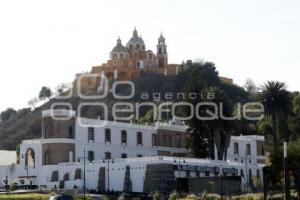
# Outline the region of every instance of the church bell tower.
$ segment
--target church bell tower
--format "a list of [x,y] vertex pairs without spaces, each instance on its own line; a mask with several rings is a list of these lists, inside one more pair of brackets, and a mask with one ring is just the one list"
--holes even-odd
[[159,67],[160,68],[166,68],[168,64],[167,47],[167,45],[165,43],[165,39],[163,35],[162,36],[162,32],[160,36],[158,39],[157,52],[157,56]]

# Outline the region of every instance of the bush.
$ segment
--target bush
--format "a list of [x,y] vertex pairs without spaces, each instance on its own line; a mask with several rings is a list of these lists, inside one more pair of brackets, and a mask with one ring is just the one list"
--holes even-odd
[[153,200],[161,200],[162,198],[161,192],[160,194],[157,190],[156,192],[155,192],[152,194]]
[[11,184],[9,188],[10,188],[11,191],[13,191],[17,190],[17,183],[12,183],[14,184]]
[[194,194],[190,194],[186,196],[186,199],[191,200],[198,200],[201,198],[197,197],[198,196]]
[[169,198],[169,200],[175,200],[179,199],[179,195],[175,189],[170,195]]

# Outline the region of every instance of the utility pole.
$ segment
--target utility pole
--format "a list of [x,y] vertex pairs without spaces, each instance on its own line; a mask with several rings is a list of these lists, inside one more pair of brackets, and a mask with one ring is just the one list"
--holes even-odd
[[287,141],[284,141],[284,177],[285,183],[284,181],[285,185],[285,200],[290,200],[290,196],[289,183],[288,165],[287,156]]

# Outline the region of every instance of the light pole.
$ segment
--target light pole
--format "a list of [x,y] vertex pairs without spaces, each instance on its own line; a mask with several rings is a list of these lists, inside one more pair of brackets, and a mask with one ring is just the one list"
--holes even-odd
[[[178,175],[179,173],[178,180],[180,181],[177,181],[177,188],[180,194],[181,194],[181,185],[182,187],[181,180],[181,159],[180,154],[179,152],[178,163],[179,164],[177,170],[178,168]],[[175,158],[174,161],[175,164],[177,162]],[[184,158],[183,163],[185,163],[185,159]]]
[[245,167],[246,173],[245,171],[246,176],[245,181],[246,179],[246,189],[248,192],[249,186],[249,182],[248,167],[248,162],[251,161],[251,157],[249,156],[244,157],[240,158],[245,162]]
[[290,198],[289,183],[288,165],[287,156],[287,141],[284,141],[284,177],[285,183],[284,181],[285,185],[285,200],[289,200]]
[[[29,181],[29,170],[28,159],[26,159],[26,154],[21,154],[23,160],[25,157],[24,163],[25,161],[24,166],[25,171],[26,169],[26,175],[27,173],[26,178],[27,176],[27,181]],[[27,161],[27,166],[26,164]]]
[[[89,157],[86,157],[86,150],[84,147],[84,153],[83,157],[78,157],[78,164],[80,164],[80,159],[83,159],[84,170],[83,171],[83,178],[84,184],[83,189],[84,195],[84,199],[86,199],[86,159]],[[91,164],[91,161],[90,162]]]
[[223,168],[221,164],[220,167],[220,199],[223,200]]
[[[105,159],[107,160],[103,159],[103,163],[107,162],[108,167],[107,171],[108,173],[107,177],[108,175],[108,180],[107,181],[108,185],[108,189],[107,193],[111,192],[110,191],[110,159]],[[114,161],[112,158],[111,161],[112,165],[114,162]]]

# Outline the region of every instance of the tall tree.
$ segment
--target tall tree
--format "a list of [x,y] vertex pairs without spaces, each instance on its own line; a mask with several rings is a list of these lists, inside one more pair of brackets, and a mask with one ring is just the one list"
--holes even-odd
[[[202,117],[207,119],[211,114],[217,112],[217,119],[210,120],[200,119],[195,114],[191,119],[186,121],[190,135],[189,146],[196,157],[208,158],[206,157],[214,158],[214,146],[216,143],[218,155],[217,155],[220,160],[226,158],[226,152],[230,138],[230,127],[228,123],[220,117],[219,112],[220,110],[224,111],[223,114],[228,117],[232,114],[232,107],[230,103],[230,99],[223,89],[218,88],[221,84],[218,74],[213,63],[205,63],[201,62],[191,64],[185,73],[187,73],[184,90],[186,98],[185,101],[191,103],[196,109],[196,105],[200,103],[208,103],[209,105],[202,104],[202,106],[198,107],[196,111]],[[195,98],[189,98],[189,93],[198,94]],[[186,116],[189,116],[190,112],[188,109],[183,111]],[[200,96],[205,93],[206,97]],[[208,98],[209,94],[213,95],[209,98]]]
[[6,110],[0,113],[0,120],[3,122],[7,121],[13,118],[17,115],[17,111],[11,108],[7,108]]
[[254,82],[253,80],[248,78],[245,82],[244,87],[247,92],[252,96],[255,96],[258,90],[258,88]]
[[53,94],[50,88],[45,86],[43,86],[40,91],[39,94],[39,99],[43,100],[47,98],[50,100],[50,98],[52,95]]
[[277,122],[285,117],[287,121],[287,116],[289,115],[291,106],[291,100],[289,92],[286,89],[287,87],[285,83],[277,81],[268,81],[268,82],[261,86],[261,91],[258,96],[260,101],[264,105],[265,115],[266,119],[271,121],[272,126],[273,144],[273,153],[276,154],[277,150],[277,139],[278,134],[277,129],[278,125]]

